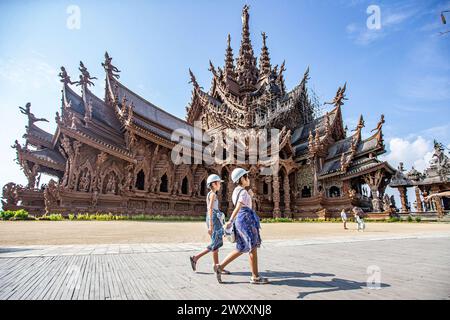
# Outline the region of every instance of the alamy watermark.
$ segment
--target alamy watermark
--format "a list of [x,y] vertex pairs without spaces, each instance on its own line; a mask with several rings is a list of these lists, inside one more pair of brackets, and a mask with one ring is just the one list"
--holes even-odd
[[66,12],[68,15],[66,22],[66,25],[69,30],[77,30],[81,29],[81,10],[79,6],[77,5],[70,5],[66,8]]
[[369,7],[368,5],[366,12],[369,16],[366,21],[366,25],[369,30],[380,30],[381,28],[381,10],[380,6],[376,5],[370,5]]
[[261,168],[260,175],[267,175],[277,174],[279,166],[280,139],[283,138],[282,133],[279,129],[224,129],[210,134],[203,132],[200,120],[194,123],[193,131],[186,129],[178,129],[173,132],[171,138],[172,142],[177,142],[171,153],[171,160],[175,165],[188,164],[204,164],[208,165],[219,164],[223,165],[227,164],[236,165],[256,165]]
[[377,290],[381,289],[381,269],[379,266],[375,265],[371,265],[367,267],[366,272],[368,276],[366,283],[367,283],[367,287],[368,289]]

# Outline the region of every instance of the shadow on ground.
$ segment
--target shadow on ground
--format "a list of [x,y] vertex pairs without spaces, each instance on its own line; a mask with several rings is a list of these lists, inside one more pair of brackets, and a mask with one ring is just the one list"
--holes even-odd
[[0,248],[0,254],[11,253],[15,252],[19,252],[32,250],[34,249],[24,248],[15,248],[12,247],[8,248]]
[[[266,272],[261,272],[261,275],[270,279],[270,285],[296,287],[310,290],[300,291],[297,297],[298,299],[302,299],[309,295],[323,293],[352,290],[359,290],[367,288],[367,283],[345,279],[337,278],[336,279],[335,274],[323,273],[312,273],[294,272],[278,271],[266,270]],[[244,281],[226,281],[226,276],[223,276],[224,284],[248,284],[248,280]],[[251,274],[250,272],[232,272],[232,275],[239,276],[244,276],[250,278]],[[332,278],[328,280],[308,280],[304,278],[311,278],[313,277]],[[390,287],[390,284],[381,283],[380,288]]]

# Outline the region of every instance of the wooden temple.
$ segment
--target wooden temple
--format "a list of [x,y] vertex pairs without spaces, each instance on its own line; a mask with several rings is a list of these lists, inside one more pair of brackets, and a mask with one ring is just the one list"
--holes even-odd
[[[422,172],[418,172],[414,167],[407,173],[402,162],[391,180],[390,187],[398,189],[400,195],[401,205],[401,212],[406,213],[414,212],[417,213],[426,213],[435,212],[441,217],[450,211],[450,197],[435,197],[430,200],[426,198],[433,194],[437,194],[450,190],[450,159],[445,153],[445,147],[440,143],[434,140],[434,152],[428,167]],[[415,197],[413,207],[408,200],[407,188],[414,188],[415,192]]]
[[[378,156],[385,152],[382,129],[384,121],[384,115],[370,137],[363,138],[364,119],[362,115],[355,129],[349,135],[343,122],[342,110],[346,96],[346,85],[339,87],[327,113],[316,117],[315,108],[308,91],[309,67],[298,85],[288,92],[284,80],[285,62],[279,67],[271,64],[266,34],[262,32],[262,47],[259,59],[255,57],[251,41],[249,25],[249,7],[245,6],[242,13],[242,37],[239,53],[235,60],[228,35],[224,67],[216,67],[210,62],[212,81],[210,89],[206,91],[199,85],[192,71],[190,75],[193,88],[191,101],[187,109],[186,121],[178,118],[151,103],[120,82],[119,69],[112,64],[112,59],[106,52],[103,64],[105,72],[105,98],[96,97],[90,90],[95,79],[81,61],[79,81],[72,81],[63,66],[60,75],[62,86],[61,110],[56,113],[56,131],[50,134],[38,127],[37,122],[46,120],[35,118],[30,104],[20,110],[28,117],[24,145],[16,141],[17,160],[28,180],[26,187],[9,182],[3,189],[3,209],[24,208],[33,214],[58,213],[110,212],[120,214],[205,215],[206,177],[213,172],[221,175],[225,181],[220,197],[222,210],[230,213],[233,185],[230,178],[232,170],[238,166],[247,168],[250,172],[257,210],[261,216],[326,218],[337,216],[342,209],[357,205],[367,211],[382,212],[384,191],[395,171],[388,163],[378,160]],[[176,164],[171,160],[171,153],[176,144],[171,138],[172,132],[181,129],[193,134],[195,123],[200,123],[202,131],[212,136],[227,129],[252,135],[261,130],[275,128],[280,130],[278,145],[278,170],[270,175],[261,175],[263,164],[237,164],[231,159],[214,163]],[[47,185],[39,187],[39,178],[42,173],[54,177]],[[363,192],[363,184],[371,189],[370,196]],[[204,148],[203,143],[194,144],[193,148]],[[74,88],[80,86],[80,95]]]

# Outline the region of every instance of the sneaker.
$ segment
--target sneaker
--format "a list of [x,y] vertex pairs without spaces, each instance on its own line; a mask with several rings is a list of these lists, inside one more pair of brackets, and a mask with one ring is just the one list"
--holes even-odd
[[222,277],[221,279],[222,271],[221,267],[220,265],[216,265],[215,264],[214,269],[216,276],[217,279],[220,284],[222,283]]
[[266,278],[260,276],[256,277],[253,277],[252,275],[250,282],[252,284],[268,284],[269,282],[270,281]]
[[196,272],[196,265],[197,261],[196,263],[195,258],[194,256],[191,256],[190,259],[191,266],[194,272]]

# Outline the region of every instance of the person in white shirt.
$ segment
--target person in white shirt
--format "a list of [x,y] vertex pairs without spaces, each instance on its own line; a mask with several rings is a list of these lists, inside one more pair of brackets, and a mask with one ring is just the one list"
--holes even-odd
[[231,226],[234,226],[235,237],[236,241],[236,249],[232,252],[219,264],[215,265],[216,276],[219,283],[222,283],[222,274],[223,268],[240,256],[244,253],[249,253],[251,273],[250,283],[255,284],[267,284],[269,280],[260,276],[258,269],[258,262],[257,249],[261,246],[260,227],[260,220],[258,216],[252,208],[252,192],[246,190],[250,185],[250,180],[248,176],[248,171],[238,168],[233,171],[231,176],[233,181],[238,186],[233,190],[232,199],[235,208],[228,223],[226,224],[225,229],[230,229]]
[[346,225],[347,219],[346,211],[344,208],[341,212],[341,218],[343,222],[344,226],[345,231],[346,230],[348,229]]

